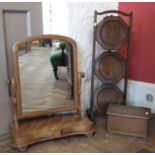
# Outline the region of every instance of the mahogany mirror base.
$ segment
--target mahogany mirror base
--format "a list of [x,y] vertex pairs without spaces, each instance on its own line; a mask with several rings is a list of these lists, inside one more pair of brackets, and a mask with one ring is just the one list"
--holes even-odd
[[14,141],[14,147],[18,148],[21,151],[26,151],[27,147],[32,144],[41,141],[46,141],[44,140],[59,138],[74,135],[78,135],[83,134],[87,136],[88,136],[92,135],[95,131],[92,121],[89,120],[86,116],[82,116],[79,114],[73,114],[71,115],[65,115],[61,116],[53,117],[40,118],[32,120],[22,121],[19,125],[18,130],[16,127],[15,123],[12,123],[10,126],[12,133]]

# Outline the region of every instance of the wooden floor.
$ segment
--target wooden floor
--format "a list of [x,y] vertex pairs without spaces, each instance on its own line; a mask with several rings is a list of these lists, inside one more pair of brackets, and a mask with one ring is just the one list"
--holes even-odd
[[[66,152],[72,152],[79,153],[83,152],[85,153],[89,152],[93,153],[100,152],[144,152],[148,153],[149,152],[155,152],[155,119],[150,120],[150,129],[149,133],[150,133],[148,138],[140,138],[109,133],[108,134],[105,130],[105,120],[102,120],[98,119],[96,125],[96,134],[93,136],[89,137],[78,135],[80,136],[73,136],[65,138],[57,139],[53,140],[49,140],[45,142],[41,142],[30,146],[26,152],[38,153],[49,152],[57,152],[61,153]],[[16,149],[12,148],[12,141],[13,140],[10,139],[3,141],[0,144],[0,152],[20,152]]]

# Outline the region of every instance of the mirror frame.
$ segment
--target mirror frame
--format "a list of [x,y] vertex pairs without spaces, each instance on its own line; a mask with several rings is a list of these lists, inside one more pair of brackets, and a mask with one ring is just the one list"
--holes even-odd
[[[53,115],[54,114],[66,112],[76,112],[81,111],[80,96],[79,90],[78,75],[77,56],[77,45],[75,41],[71,38],[65,36],[59,35],[55,35],[40,35],[31,37],[27,37],[26,39],[18,41],[13,45],[13,59],[14,75],[14,79],[12,79],[14,86],[12,86],[13,90],[13,94],[14,94],[13,98],[14,108],[13,106],[14,112],[14,117],[15,115],[17,119],[21,119],[37,117]],[[74,106],[71,106],[59,108],[44,110],[34,112],[22,113],[22,109],[21,92],[19,67],[18,56],[20,46],[24,44],[28,44],[36,40],[45,40],[43,39],[59,40],[64,41],[68,43],[72,46],[73,64],[73,76],[74,94]]]

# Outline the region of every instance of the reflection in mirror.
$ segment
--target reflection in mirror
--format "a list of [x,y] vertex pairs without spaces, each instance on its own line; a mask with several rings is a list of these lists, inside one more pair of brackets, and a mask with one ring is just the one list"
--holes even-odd
[[18,57],[19,65],[20,81],[21,93],[22,113],[30,112],[46,110],[65,107],[74,106],[73,79],[72,75],[73,69],[72,62],[72,51],[71,45],[66,42],[58,40],[53,40],[48,39],[44,40],[38,40],[34,41],[30,44],[28,44],[21,46]]

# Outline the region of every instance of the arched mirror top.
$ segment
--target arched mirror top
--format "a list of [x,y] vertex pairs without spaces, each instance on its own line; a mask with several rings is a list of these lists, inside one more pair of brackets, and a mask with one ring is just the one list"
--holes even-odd
[[32,41],[41,40],[47,40],[49,39],[54,40],[58,40],[65,41],[71,44],[74,49],[74,50],[72,51],[77,52],[77,45],[75,41],[71,38],[66,36],[53,34],[54,35],[41,35],[30,37],[28,37],[22,40],[17,41],[13,46],[13,52],[18,52],[18,49],[21,45],[31,43]]

